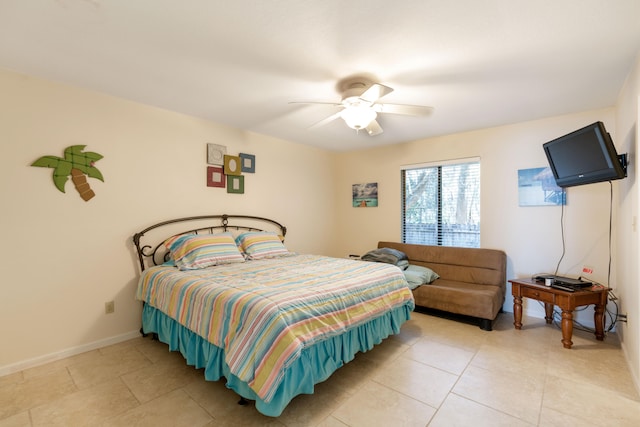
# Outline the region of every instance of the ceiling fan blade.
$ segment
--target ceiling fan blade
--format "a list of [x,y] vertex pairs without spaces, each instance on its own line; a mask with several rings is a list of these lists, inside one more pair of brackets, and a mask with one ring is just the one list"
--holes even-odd
[[369,136],[374,136],[383,133],[383,130],[379,124],[376,120],[372,120],[366,128],[365,128]]
[[363,94],[359,96],[360,99],[365,101],[369,103],[373,103],[384,96],[392,92],[394,90],[391,88],[377,83],[373,83]]
[[287,103],[290,104],[299,104],[312,105],[316,104],[323,105],[342,106],[342,104],[340,103],[332,102],[326,101],[328,102],[322,101],[291,101]]
[[432,114],[434,108],[427,106],[410,105],[398,104],[374,104],[373,107],[376,112],[381,113],[399,114],[403,115],[422,116],[426,116]]
[[309,127],[309,129],[315,129],[325,125],[330,122],[340,117],[342,112],[342,110],[341,110],[336,113],[324,119],[317,122]]

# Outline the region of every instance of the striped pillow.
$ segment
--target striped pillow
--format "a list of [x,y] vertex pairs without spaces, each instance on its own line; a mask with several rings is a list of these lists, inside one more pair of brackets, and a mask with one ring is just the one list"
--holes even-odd
[[286,248],[277,234],[272,232],[246,232],[236,237],[235,241],[239,248],[244,252],[248,259],[252,259],[253,260],[267,258],[292,255]]
[[188,270],[199,269],[217,265],[245,262],[244,258],[238,249],[231,233],[226,233],[207,235],[187,235],[181,236],[170,243],[170,248],[171,255],[180,270]]

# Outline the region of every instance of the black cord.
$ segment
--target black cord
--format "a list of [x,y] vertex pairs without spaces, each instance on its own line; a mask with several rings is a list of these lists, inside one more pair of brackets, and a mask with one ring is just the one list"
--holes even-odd
[[607,279],[607,288],[610,288],[611,269],[612,257],[612,233],[613,199],[613,188],[612,183],[613,182],[609,181],[610,187],[610,201],[609,224],[609,242],[608,240],[609,248],[608,270]]
[[618,304],[617,303],[617,298],[611,289],[609,289],[609,300],[615,307],[615,313],[611,313],[608,309],[607,307],[606,312],[608,314],[611,319],[611,324],[609,328],[604,330],[607,332],[611,331],[617,323],[618,322],[619,308]]
[[[619,309],[617,302],[617,298],[610,287],[612,259],[612,239],[613,199],[613,186],[611,181],[608,181],[610,185],[610,199],[609,222],[608,251],[608,261],[607,282],[605,286],[592,280],[595,285],[608,288],[608,302],[612,302],[615,307],[615,313],[611,312],[605,303],[604,326],[604,330],[605,334],[613,330],[618,321]],[[562,245],[562,253],[556,267],[554,275],[558,274],[559,268],[564,257],[566,249],[564,227],[564,206],[566,202],[566,190],[563,188],[563,202],[561,206],[561,216],[560,221]],[[560,328],[561,312],[555,309],[553,310],[553,323]],[[574,319],[573,322],[577,329],[589,332],[594,332],[594,329],[586,327],[578,322]],[[607,314],[610,319],[610,324],[608,328],[606,326]],[[574,311],[582,311],[588,307],[586,306],[580,309]]]
[[610,328],[605,330],[607,332],[611,331],[615,326],[618,321],[619,309],[617,302],[617,298],[613,292],[610,286],[611,276],[612,254],[612,230],[613,208],[613,186],[611,181],[609,181],[610,187],[610,204],[609,221],[608,252],[609,250],[607,280],[606,287],[608,290],[608,299],[614,304],[615,308],[615,314],[612,314],[607,307],[605,307],[606,313],[611,317],[611,323]]
[[562,253],[560,259],[559,259],[555,270],[554,275],[557,275],[558,273],[561,262],[565,255],[566,247],[565,243],[564,222],[564,207],[566,203],[566,190],[562,188],[562,197],[561,212],[560,225],[561,231],[562,249]]

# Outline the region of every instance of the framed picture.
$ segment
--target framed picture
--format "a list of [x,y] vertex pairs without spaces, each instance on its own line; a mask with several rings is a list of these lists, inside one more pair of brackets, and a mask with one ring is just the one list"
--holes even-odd
[[226,153],[226,146],[219,145],[215,144],[209,143],[207,145],[207,163],[213,165],[224,165],[224,156]]
[[530,206],[545,206],[566,205],[566,191],[562,188],[557,186],[552,172],[549,167],[534,168],[518,170],[518,184],[519,206],[523,207]]
[[227,193],[244,194],[244,176],[240,175],[231,175],[227,177]]
[[241,160],[239,156],[224,155],[224,172],[226,176],[233,175],[237,176],[241,175],[242,169]]
[[255,155],[248,154],[244,153],[240,153],[239,156],[241,160],[241,171],[244,172],[251,173],[255,173]]
[[221,166],[207,166],[207,187],[220,187],[224,188],[226,185],[225,181],[225,177],[223,169]]
[[352,207],[378,207],[378,183],[366,183],[364,184],[352,184]]

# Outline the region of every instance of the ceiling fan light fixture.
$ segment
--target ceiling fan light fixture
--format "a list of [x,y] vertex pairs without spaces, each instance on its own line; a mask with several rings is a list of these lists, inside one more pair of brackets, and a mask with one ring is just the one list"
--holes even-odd
[[350,129],[355,129],[357,134],[362,129],[370,136],[375,136],[384,132],[376,119],[379,114],[390,114],[416,116],[428,116],[434,108],[425,106],[401,104],[380,103],[380,99],[394,91],[390,87],[377,83],[371,77],[365,76],[353,76],[340,80],[336,85],[337,92],[341,94],[341,100],[337,102],[298,102],[306,104],[321,104],[330,105],[338,109],[333,114],[311,126],[312,130],[341,117]]
[[355,129],[356,131],[366,128],[377,117],[377,113],[370,107],[365,105],[358,105],[356,106],[350,106],[344,109],[340,114],[342,118],[350,128]]

